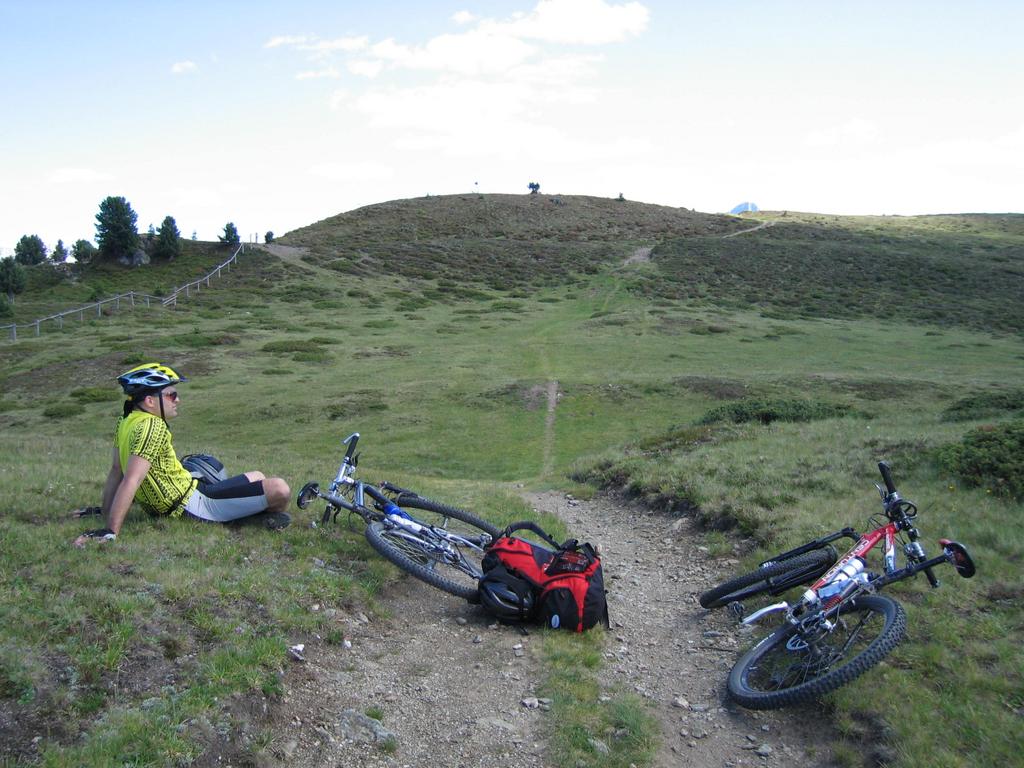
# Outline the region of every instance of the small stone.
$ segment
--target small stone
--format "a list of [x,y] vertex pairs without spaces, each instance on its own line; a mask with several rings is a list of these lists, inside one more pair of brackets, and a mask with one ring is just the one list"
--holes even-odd
[[610,749],[606,743],[598,739],[592,737],[588,739],[588,743],[595,752],[602,755],[610,755]]
[[540,707],[540,702],[538,698],[534,697],[528,697],[521,700],[521,705],[529,709],[536,709]]
[[690,703],[685,698],[681,697],[675,697],[672,702],[672,706],[677,708],[686,709],[690,709]]
[[468,622],[468,620],[464,617],[461,616],[456,618],[456,623],[461,626],[465,626]]
[[522,643],[518,643],[512,646],[513,650],[520,650],[524,647]]
[[291,760],[295,755],[298,748],[298,740],[290,740],[281,745],[281,756],[287,760]]
[[362,624],[368,624],[370,620],[364,613],[360,612],[356,617],[357,621]]
[[762,744],[755,750],[755,754],[756,754],[762,757],[766,757],[772,754],[773,750],[768,744]]
[[351,640],[347,639],[344,639],[342,643],[343,648],[347,650],[351,650],[352,648],[352,644]]
[[514,656],[517,657],[522,657],[526,654],[525,653],[521,648],[519,649],[514,650]]
[[476,634],[473,638],[472,642],[475,644],[479,644],[483,642],[482,636]]

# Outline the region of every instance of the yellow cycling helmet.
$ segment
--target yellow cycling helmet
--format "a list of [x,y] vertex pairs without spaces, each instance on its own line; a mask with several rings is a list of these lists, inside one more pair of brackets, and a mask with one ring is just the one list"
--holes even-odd
[[159,390],[171,385],[187,381],[185,377],[181,376],[170,367],[156,362],[142,364],[120,375],[117,379],[126,395],[132,397],[150,392],[154,390]]

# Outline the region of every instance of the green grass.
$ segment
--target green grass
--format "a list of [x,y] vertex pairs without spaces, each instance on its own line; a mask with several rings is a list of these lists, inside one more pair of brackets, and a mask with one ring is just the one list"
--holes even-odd
[[[731,556],[737,543],[747,560],[846,524],[863,527],[877,506],[875,461],[892,460],[900,489],[922,507],[920,526],[931,551],[940,535],[964,541],[978,560],[980,575],[968,583],[947,572],[938,592],[913,582],[891,590],[907,606],[911,635],[892,659],[828,701],[854,756],[868,716],[887,720],[901,767],[1007,764],[1021,729],[1021,503],[968,485],[936,464],[935,452],[985,425],[1008,423],[1018,412],[1007,383],[1021,381],[1024,363],[1011,271],[1021,266],[1019,217],[837,220],[790,213],[797,224],[715,242],[706,237],[751,223],[627,203],[609,212],[592,199],[524,200],[431,198],[360,210],[279,240],[308,248],[308,264],[339,270],[336,284],[319,272],[315,282],[266,252],[251,252],[212,288],[174,310],[143,307],[50,329],[0,349],[0,724],[27,718],[38,730],[0,731],[0,760],[48,765],[165,764],[215,758],[216,744],[189,723],[205,720],[232,729],[216,702],[232,696],[277,699],[289,643],[334,637],[323,609],[376,611],[395,572],[347,527],[308,528],[317,513],[293,511],[297,522],[280,535],[148,518],[133,510],[116,545],[79,552],[67,545],[87,524],[67,521],[66,510],[99,500],[119,404],[114,376],[145,359],[165,360],[189,376],[173,431],[179,453],[210,451],[235,471],[258,468],[300,484],[333,478],[346,434],[362,432],[360,470],[507,522],[524,514],[515,486],[569,487],[570,478],[628,491],[704,521],[710,553]],[[640,705],[620,691],[600,702],[600,636],[545,635],[549,689],[567,726],[551,738],[579,761],[598,765],[590,738],[606,742],[613,760],[644,765],[654,746]],[[177,272],[158,266],[151,271],[99,267],[78,283],[47,284],[18,298],[18,313],[46,312],[96,291],[157,290]],[[856,296],[835,295],[824,264],[853,254],[869,263],[892,254],[912,312],[877,312],[876,274],[859,282]],[[691,278],[725,247],[770,257],[746,277]],[[751,404],[826,404],[807,420],[746,418],[700,423],[708,413],[759,413]],[[809,276],[769,294],[764,270],[804,265]],[[217,263],[223,254],[198,250],[179,261],[181,282]],[[977,273],[959,294],[933,267],[967,264]],[[636,243],[666,243],[648,264],[621,265]],[[545,391],[550,380],[560,384],[555,423],[548,428]],[[698,264],[671,251],[680,236],[700,247]],[[940,318],[916,311],[927,293],[950,312]],[[44,733],[39,761],[27,745],[30,732]],[[580,686],[575,703],[555,693],[560,685]]]
[[557,722],[552,728],[551,765],[579,768],[594,766],[613,768],[627,768],[631,765],[646,764],[652,759],[658,740],[658,726],[640,697],[609,688],[614,695],[610,695],[603,686],[601,677],[602,657],[606,636],[598,631],[579,636],[547,630],[543,636],[542,652],[549,675],[540,692],[543,697],[551,698]]

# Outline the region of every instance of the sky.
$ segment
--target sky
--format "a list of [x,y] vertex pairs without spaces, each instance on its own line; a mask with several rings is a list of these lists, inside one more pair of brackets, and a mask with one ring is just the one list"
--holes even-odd
[[612,197],[720,213],[748,200],[765,209],[847,214],[1024,212],[1024,3],[1013,1],[720,2],[680,0],[421,0],[163,1],[0,0],[0,255],[10,255],[20,236],[37,233],[51,250],[58,241],[95,240],[95,214],[106,196],[125,196],[137,213],[140,233],[173,215],[184,237],[213,240],[233,221],[244,240],[284,233],[348,210],[394,199],[473,192],[526,194],[535,180],[547,194]]

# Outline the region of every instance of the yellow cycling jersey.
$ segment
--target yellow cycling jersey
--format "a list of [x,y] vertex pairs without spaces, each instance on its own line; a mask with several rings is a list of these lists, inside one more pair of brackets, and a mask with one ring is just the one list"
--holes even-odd
[[150,513],[169,514],[173,517],[180,516],[197,484],[195,480],[179,461],[172,445],[172,435],[165,421],[157,416],[137,409],[118,420],[115,437],[115,444],[118,449],[122,472],[126,471],[130,455],[135,455],[147,460],[151,466],[134,498]]

